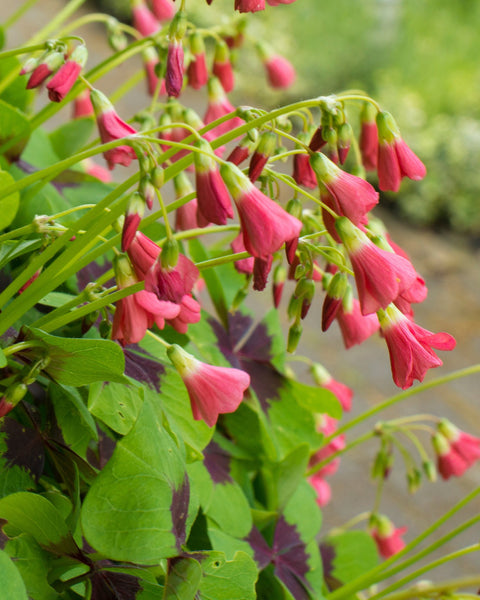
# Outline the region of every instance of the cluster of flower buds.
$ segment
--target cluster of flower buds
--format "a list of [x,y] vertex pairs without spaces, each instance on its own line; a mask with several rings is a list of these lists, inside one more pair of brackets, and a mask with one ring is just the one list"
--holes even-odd
[[48,48],[39,58],[33,58],[28,60],[23,67],[20,73],[21,75],[30,74],[26,87],[29,89],[37,88],[48,79],[47,87],[49,99],[54,102],[61,102],[72,88],[86,63],[88,55],[86,46],[83,44],[78,44],[70,53],[63,43],[52,42],[47,44]]
[[432,437],[433,448],[437,457],[437,465],[439,473],[443,479],[448,479],[452,476],[459,477],[476,462],[480,459],[480,439],[463,431],[444,418],[438,425],[436,433]]

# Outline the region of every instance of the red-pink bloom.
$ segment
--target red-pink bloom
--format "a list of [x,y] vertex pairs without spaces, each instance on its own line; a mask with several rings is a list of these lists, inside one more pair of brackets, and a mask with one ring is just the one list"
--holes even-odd
[[454,338],[445,332],[435,334],[417,325],[392,304],[383,310],[377,312],[382,332],[388,347],[394,383],[403,389],[410,387],[415,379],[422,381],[428,369],[441,366],[442,362],[431,348],[442,350],[452,350],[456,343]]
[[6,396],[2,396],[0,399],[0,419],[7,415],[14,407],[15,406],[4,397]]
[[78,118],[92,116],[94,115],[94,111],[92,103],[90,97],[90,89],[85,89],[75,98],[74,103],[73,118]]
[[183,84],[184,60],[184,53],[182,41],[175,38],[168,44],[167,64],[166,69],[165,80],[166,90],[169,97],[178,97],[181,92]]
[[52,78],[47,85],[49,99],[54,102],[61,102],[76,82],[82,69],[82,65],[74,60],[68,60],[57,72]]
[[102,182],[107,183],[111,182],[111,175],[109,171],[100,165],[96,164],[93,160],[89,159],[84,159],[82,162],[86,173]]
[[128,249],[128,255],[132,263],[136,275],[139,280],[144,280],[150,269],[157,259],[161,251],[160,247],[143,233],[137,231]]
[[122,252],[126,252],[128,249],[134,238],[144,213],[145,209],[145,200],[139,192],[135,192],[130,196],[125,214],[123,227],[121,244]]
[[264,65],[266,71],[268,83],[274,88],[279,89],[285,89],[290,87],[294,83],[296,76],[295,70],[292,64],[284,57],[279,55],[274,54],[265,60]]
[[[234,262],[235,269],[240,273],[244,274],[249,275],[253,274],[254,264],[254,257],[246,257],[248,258],[241,259]],[[234,239],[231,243],[231,247],[234,253],[246,252],[246,250],[243,239],[241,231]]]
[[232,163],[224,163],[221,168],[221,174],[234,200],[238,210],[246,249],[254,256],[265,259],[276,251],[287,241],[293,240],[299,236],[302,226],[301,221],[289,214],[285,210],[255,187],[245,175]]
[[361,127],[359,142],[359,146],[361,153],[363,166],[368,171],[376,170],[377,166],[378,142],[378,131],[375,118],[376,116],[376,109],[370,102],[365,102],[360,115]]
[[332,493],[331,492],[331,488],[328,482],[324,479],[322,475],[317,472],[308,478],[308,481],[316,493],[316,500],[317,504],[320,508],[326,506],[330,502]]
[[267,0],[267,3],[272,6],[277,6],[281,4],[290,4],[294,2],[296,0]]
[[413,180],[420,180],[426,175],[426,168],[422,162],[409,147],[401,137],[399,130],[392,116],[386,112],[381,112],[377,114],[376,120],[378,131],[379,141],[377,166],[379,182],[379,188],[383,191],[398,191],[402,178],[405,176]]
[[263,291],[265,288],[268,280],[268,276],[271,270],[272,265],[274,256],[270,255],[265,258],[255,257],[254,261],[253,276],[253,289],[256,291]]
[[293,164],[293,178],[297,184],[302,185],[311,189],[315,189],[318,185],[316,176],[310,163],[309,156],[303,153],[294,155]]
[[[156,68],[159,62],[158,54],[153,47],[149,46],[142,53],[142,55],[146,76],[148,95],[153,96],[159,84],[159,78],[156,72]],[[165,94],[166,92],[164,79],[161,81],[160,88],[160,94]]]
[[229,155],[226,160],[238,166],[240,164],[249,157],[250,151],[250,147],[246,144],[244,145],[240,144],[235,146]]
[[151,0],[152,10],[157,19],[161,22],[171,20],[175,13],[176,9],[174,3],[170,0]]
[[261,11],[265,9],[265,0],[235,0],[234,8],[240,12],[240,13]]
[[[337,452],[341,450],[345,447],[345,435],[343,434],[333,438],[329,443],[320,448],[317,452],[312,455],[309,462],[309,466],[313,467],[319,463],[327,459]],[[337,428],[337,420],[327,415],[321,415],[317,428],[325,437],[329,437],[334,434]],[[340,463],[340,459],[338,456],[326,464],[316,473],[323,477],[334,474],[338,469]]]
[[133,26],[137,29],[142,36],[147,37],[156,33],[161,27],[160,23],[146,5],[143,0],[135,0],[132,7]]
[[204,226],[199,224],[197,216],[198,210],[198,203],[196,198],[194,198],[185,204],[177,208],[175,219],[175,231],[186,231]]
[[380,325],[376,314],[362,315],[359,302],[356,298],[351,298],[351,306],[343,301],[336,314],[336,319],[340,328],[343,341],[346,349],[348,349],[354,345],[360,344],[371,336],[379,329]]
[[[177,304],[167,301],[161,301],[151,292],[143,290],[125,297],[117,302],[112,328],[112,339],[117,339],[124,345],[140,342],[147,330],[155,322],[160,328],[164,327],[165,319],[172,319],[179,314],[180,308]],[[115,264],[115,270],[118,288],[123,289],[138,282],[127,257],[119,257]]]
[[415,270],[409,261],[393,252],[389,252],[378,247],[361,231],[356,227],[345,217],[340,217],[336,222],[336,229],[348,253],[354,272],[362,314],[366,315],[387,307],[393,301],[403,292],[411,286],[416,278]]
[[[221,176],[210,146],[205,140],[199,139],[196,144],[200,151],[195,153],[194,159],[198,209],[205,220],[220,225],[225,225],[228,218],[233,218],[234,215],[228,191]],[[212,157],[207,155],[212,153]]]
[[60,52],[50,52],[43,58],[41,58],[39,63],[32,71],[23,69],[21,74],[31,73],[26,86],[27,89],[32,89],[39,86],[64,63],[64,55]]
[[[323,367],[316,362],[311,369],[312,374],[315,381],[318,385],[332,392],[336,397],[340,403],[344,411],[350,411],[352,404],[353,390],[344,384],[334,379],[330,373]],[[335,431],[334,427],[325,435],[329,435]]]
[[145,289],[154,292],[160,300],[166,300],[180,304],[184,296],[190,294],[198,278],[199,274],[198,270],[194,263],[183,254],[179,254],[177,263],[174,267],[164,268],[161,264],[160,258],[156,260],[145,276]]
[[206,364],[196,359],[177,345],[172,345],[166,352],[182,379],[187,389],[190,399],[193,416],[195,420],[204,420],[210,428],[216,424],[219,414],[230,413],[235,411],[242,401],[244,393],[250,384],[250,375],[238,369],[227,367],[219,367]]
[[[100,136],[102,143],[106,143],[126,137],[137,133],[135,129],[123,121],[115,111],[113,106],[105,95],[98,90],[93,89],[90,96],[95,113]],[[120,145],[103,153],[111,171],[117,163],[127,167],[136,156],[135,152],[132,147],[125,145]]]
[[438,469],[443,479],[448,479],[452,476],[460,476],[477,461],[480,460],[480,439],[465,432],[459,429],[447,420],[442,420],[438,426],[438,430],[432,438],[434,449],[437,456],[437,463]]
[[318,178],[320,186],[324,188],[328,193],[322,193],[322,199],[340,216],[345,216],[356,225],[364,224],[366,214],[378,203],[379,195],[370,183],[361,178],[346,172],[339,168],[322,153],[315,153],[310,158],[311,165]]
[[182,334],[186,334],[188,329],[188,324],[200,322],[201,316],[201,306],[191,295],[187,294],[183,296],[179,306],[180,310],[177,316],[168,320],[169,324],[177,331]]
[[208,84],[208,103],[207,110],[203,121],[207,124],[211,123],[216,120],[229,114],[232,114],[232,117],[221,124],[210,130],[217,137],[234,129],[242,125],[244,121],[239,117],[234,115],[235,107],[230,103],[220,82],[216,77],[210,77]]
[[207,84],[208,78],[208,72],[206,62],[206,57],[205,52],[201,52],[193,55],[192,59],[187,68],[188,84],[195,89],[199,89]]
[[256,149],[250,160],[248,176],[252,182],[255,182],[261,174],[270,157],[274,154],[277,142],[277,138],[275,133],[270,131],[265,131],[260,136],[258,144]]
[[390,520],[386,516],[380,515],[375,515],[374,524],[370,532],[377,545],[380,555],[384,558],[388,558],[400,552],[406,545],[402,537],[407,530],[408,527],[396,528]]
[[219,80],[226,93],[228,93],[233,90],[235,81],[234,80],[234,75],[232,66],[229,55],[228,45],[222,39],[216,43],[212,72]]

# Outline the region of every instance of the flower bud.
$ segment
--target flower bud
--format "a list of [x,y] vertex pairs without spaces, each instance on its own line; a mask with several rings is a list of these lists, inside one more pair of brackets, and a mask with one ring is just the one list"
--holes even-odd
[[437,479],[437,470],[433,461],[427,460],[429,461],[424,461],[422,464],[422,468],[429,482],[435,482]]
[[302,215],[302,211],[303,209],[301,201],[297,198],[295,197],[291,199],[287,203],[286,207],[286,211],[293,216],[299,219],[301,219]]
[[287,348],[287,352],[292,353],[296,350],[302,334],[303,329],[301,323],[298,321],[293,324],[290,328],[288,334]]
[[409,492],[413,494],[419,489],[421,482],[422,474],[420,470],[416,468],[411,468],[407,473],[407,483]]
[[151,210],[153,206],[153,202],[155,197],[155,188],[150,178],[150,176],[146,175],[141,180],[139,186],[139,193],[143,198],[149,210]]
[[165,177],[164,173],[164,169],[160,166],[155,166],[152,170],[150,174],[152,184],[153,184],[155,188],[159,189],[163,186]]
[[348,154],[353,136],[353,131],[351,126],[347,121],[339,126],[338,131],[338,136],[337,145],[340,164],[344,164]]
[[160,259],[162,267],[167,270],[172,268],[176,266],[178,262],[179,252],[178,241],[174,238],[167,239],[162,248],[162,251],[160,255]]

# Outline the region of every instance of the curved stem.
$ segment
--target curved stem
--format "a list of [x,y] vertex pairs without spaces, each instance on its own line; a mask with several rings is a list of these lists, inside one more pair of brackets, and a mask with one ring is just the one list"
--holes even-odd
[[251,256],[247,251],[226,255],[212,259],[206,260],[195,264],[200,271],[212,267],[230,262],[232,262],[246,258],[248,258]]
[[347,452],[353,448],[370,439],[376,435],[375,431],[370,431],[359,437],[348,444],[343,448],[333,453],[323,460],[311,467],[305,474],[306,478],[314,474],[320,470],[336,458],[342,455]]
[[408,590],[387,596],[388,600],[406,600],[410,598],[416,598],[424,596],[430,596],[444,593],[445,595],[461,588],[466,588],[480,585],[480,576],[476,576],[468,577],[445,581],[438,584],[432,584],[421,588],[415,587]]
[[13,56],[30,53],[34,52],[38,50],[45,50],[45,43],[39,44],[28,46],[26,46],[6,51],[0,53],[0,60],[8,58]]

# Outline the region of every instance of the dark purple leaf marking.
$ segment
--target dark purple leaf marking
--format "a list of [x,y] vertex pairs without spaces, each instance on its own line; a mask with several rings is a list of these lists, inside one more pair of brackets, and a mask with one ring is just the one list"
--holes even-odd
[[189,481],[186,474],[179,490],[173,490],[172,503],[170,508],[172,516],[173,530],[176,540],[176,548],[180,551],[182,546],[185,542],[186,538],[186,521],[188,514],[188,510],[190,495]]
[[214,483],[232,483],[233,479],[230,475],[230,455],[215,442],[212,440],[204,450],[204,464],[208,471]]
[[129,574],[105,571],[96,571],[91,579],[92,587],[91,600],[135,600],[137,593],[143,589],[139,582],[139,578]]
[[125,360],[125,374],[130,377],[142,383],[146,384],[155,391],[160,392],[160,378],[165,372],[165,367],[149,353],[135,344],[131,344],[129,348],[124,350]]

